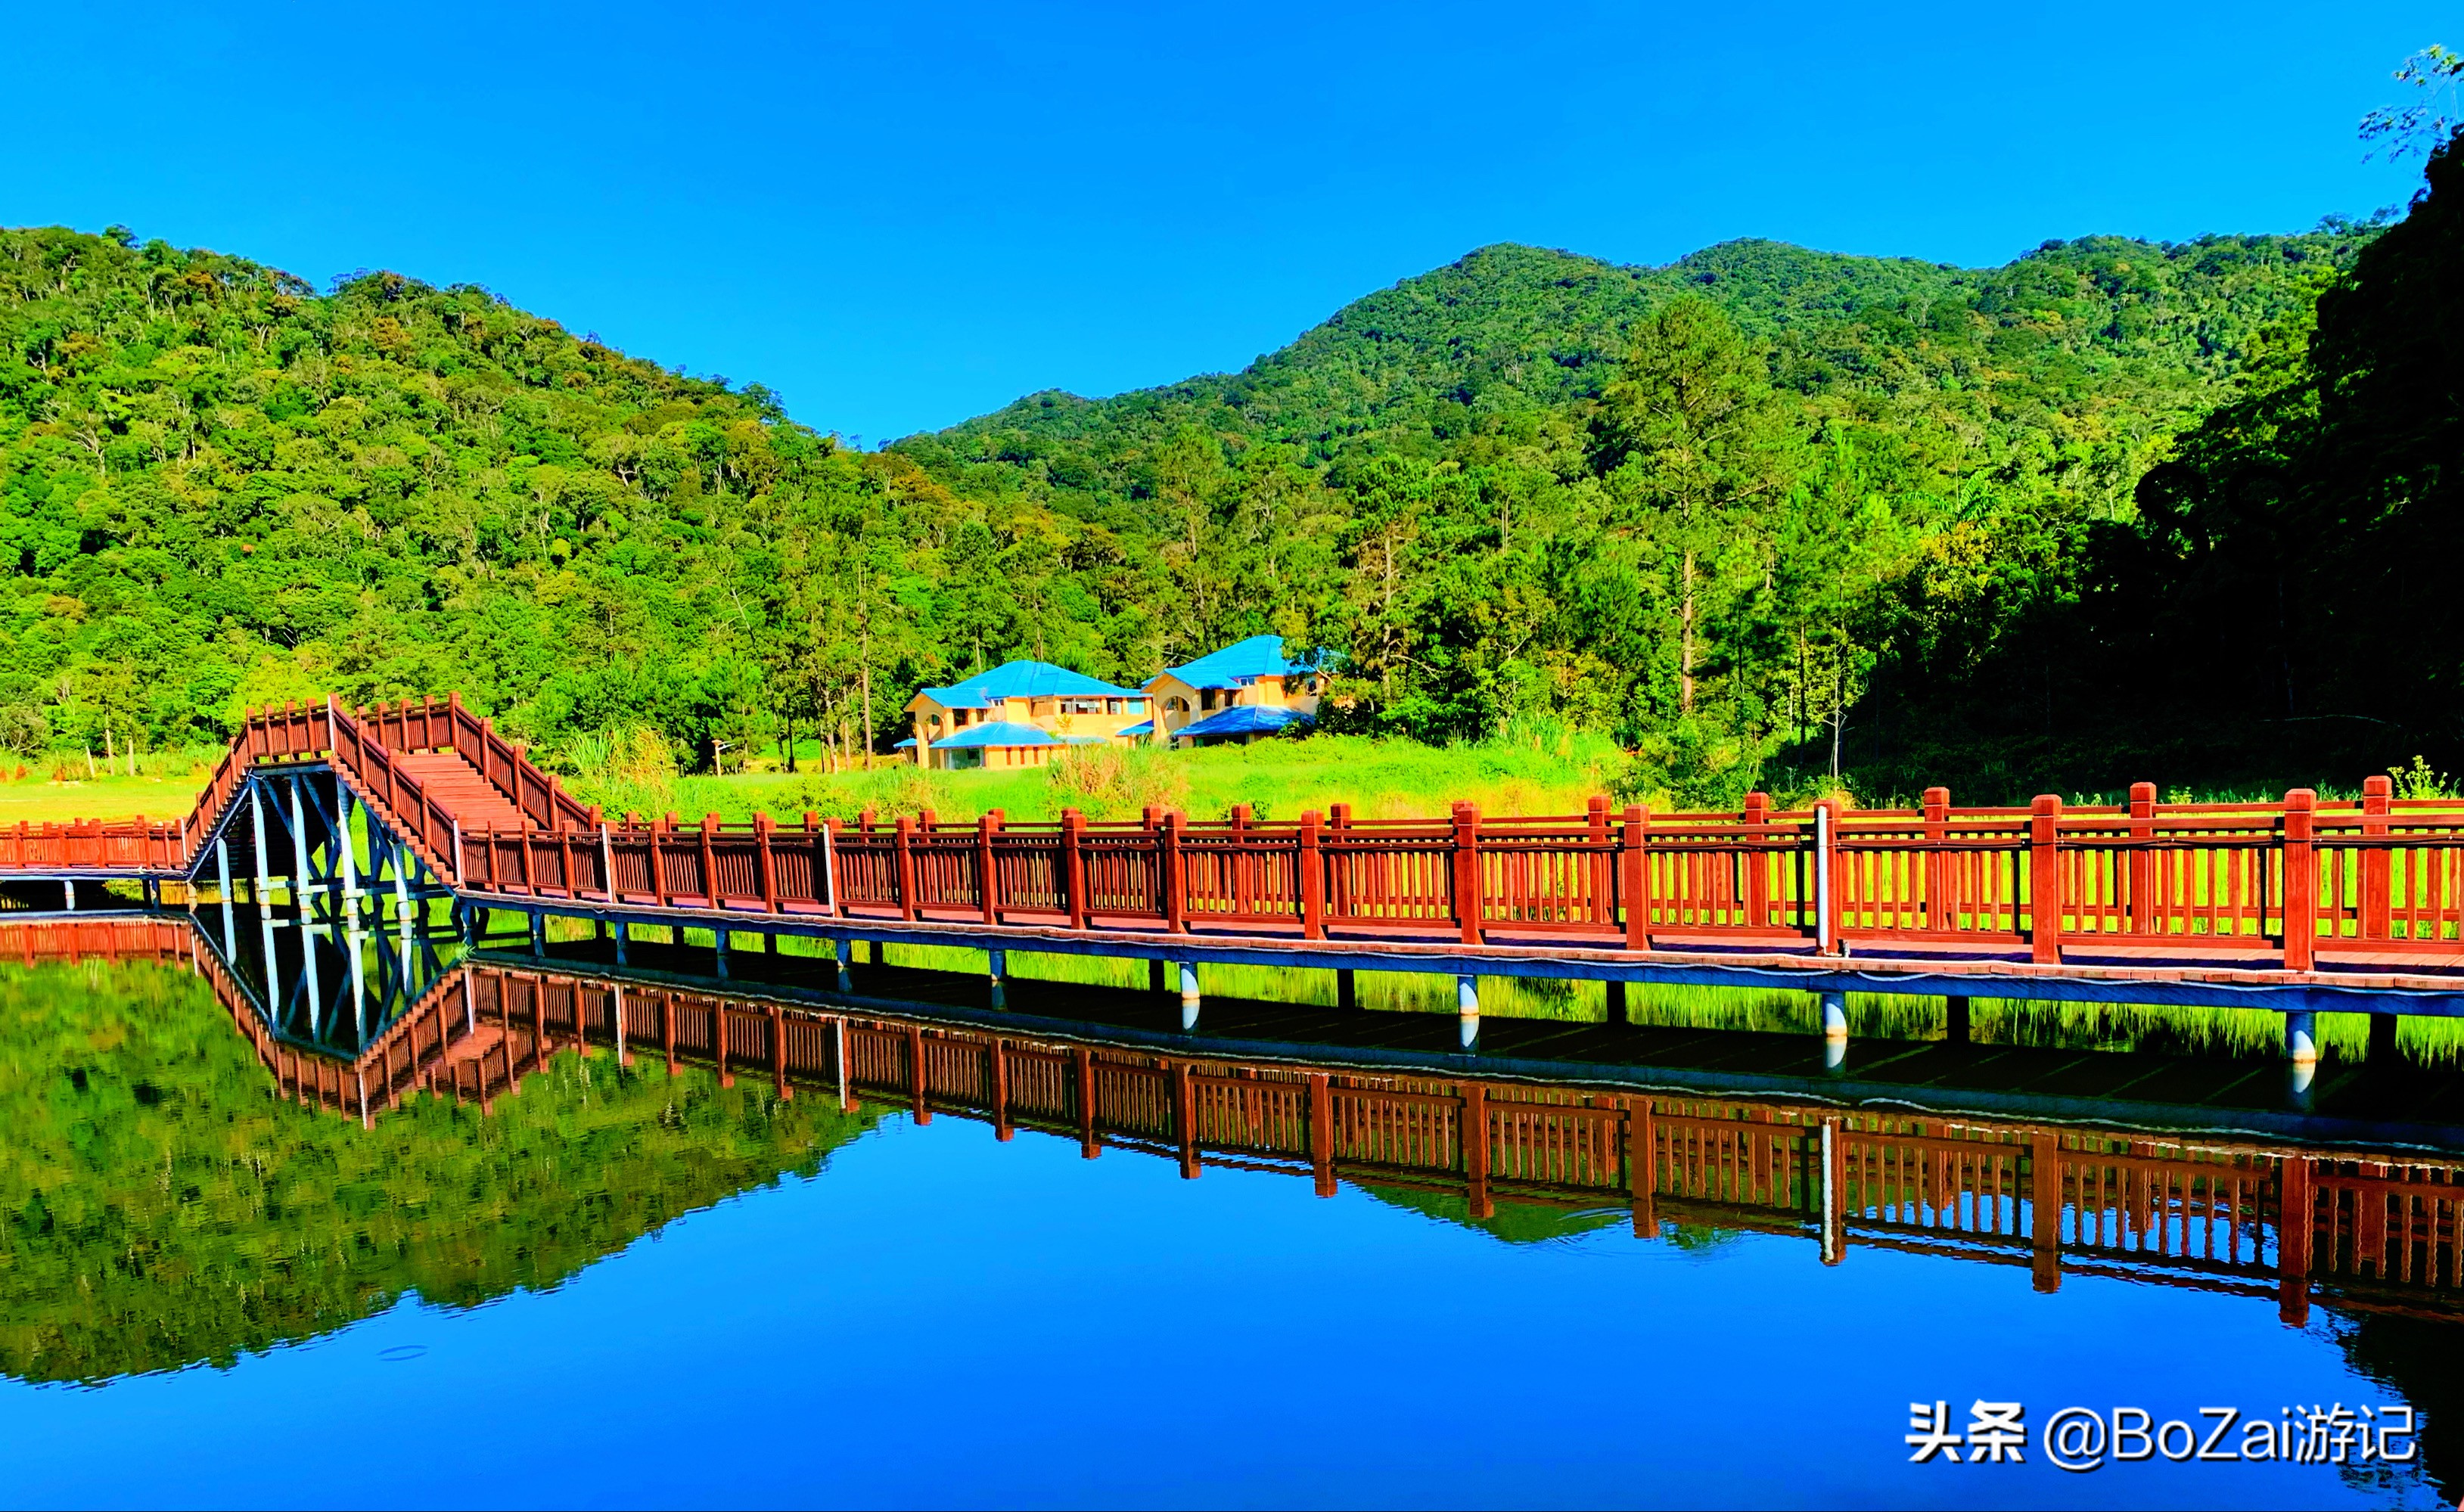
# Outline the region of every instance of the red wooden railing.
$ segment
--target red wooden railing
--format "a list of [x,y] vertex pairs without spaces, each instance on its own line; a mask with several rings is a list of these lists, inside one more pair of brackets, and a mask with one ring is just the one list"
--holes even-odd
[[[1012,822],[998,811],[963,824],[915,818],[737,824],[603,819],[453,697],[348,712],[335,706],[253,712],[184,824],[107,823],[0,829],[0,869],[187,869],[253,762],[330,758],[439,874],[469,891],[636,906],[1049,927],[1452,939],[1465,944],[1554,939],[1631,949],[1758,946],[1822,955],[1953,950],[2061,963],[2066,953],[2312,968],[2322,949],[2435,971],[2464,961],[2464,801],[2394,799],[2387,778],[2370,778],[2360,800],[2323,801],[2300,789],[2273,803],[2159,803],[2145,783],[2122,805],[1954,808],[1937,788],[1915,809],[1777,808],[1757,793],[1739,811],[1658,813],[1595,798],[1578,816],[1492,819],[1463,803],[1443,820],[1357,820],[1346,805],[1270,822],[1238,807],[1220,824],[1153,809],[1134,822]],[[402,756],[451,752],[523,814],[522,828],[478,827],[428,794]]]

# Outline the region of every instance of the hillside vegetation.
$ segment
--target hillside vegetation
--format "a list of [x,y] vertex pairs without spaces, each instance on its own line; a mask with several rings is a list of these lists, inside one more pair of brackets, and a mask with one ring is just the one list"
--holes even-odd
[[2012,788],[2041,781],[1999,728],[1915,751],[1891,717],[1936,685],[1973,687],[2057,604],[2079,599],[2098,531],[2135,531],[2139,486],[2190,430],[2297,350],[2320,291],[2339,287],[2381,229],[2333,223],[2306,235],[2052,243],[2002,268],[1978,271],[1740,241],[1653,269],[1504,245],[1361,299],[1244,371],[1093,402],[1054,393],[869,454],[790,420],[769,391],[660,369],[469,287],[437,289],[386,273],[348,275],[325,291],[238,257],[59,230],[0,231],[0,748],[20,753],[214,742],[245,705],[338,690],[355,702],[456,688],[570,771],[613,786],[617,753],[658,740],[689,768],[796,735],[807,756],[887,748],[913,686],[1023,655],[1124,681],[1262,629],[1342,651],[1331,726],[1436,744],[1541,724],[1634,749],[1618,785],[1699,802],[1764,787],[1904,787],[1917,756]]

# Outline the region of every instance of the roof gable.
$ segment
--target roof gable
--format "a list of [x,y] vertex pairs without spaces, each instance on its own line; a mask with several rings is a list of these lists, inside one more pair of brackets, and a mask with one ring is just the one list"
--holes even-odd
[[1001,700],[1062,696],[1137,697],[1138,690],[1113,686],[1050,663],[1023,660],[1006,663],[946,687],[920,688],[918,694],[950,709],[980,709]]
[[1331,653],[1322,648],[1306,653],[1301,659],[1287,659],[1283,652],[1284,637],[1270,633],[1250,637],[1184,665],[1168,668],[1162,673],[1196,689],[1223,689],[1246,686],[1263,676],[1281,676],[1316,671],[1331,663]]

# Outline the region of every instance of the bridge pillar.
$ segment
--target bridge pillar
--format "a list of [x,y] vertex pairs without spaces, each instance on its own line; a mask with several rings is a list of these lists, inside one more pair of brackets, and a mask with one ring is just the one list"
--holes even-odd
[[63,884],[65,898],[64,909],[69,911],[75,911],[77,908],[76,883],[74,879],[64,879]]
[[620,967],[627,964],[627,950],[629,942],[629,924],[620,919],[613,922],[611,928],[616,962]]
[[1470,975],[1459,975],[1456,982],[1459,1021],[1459,1045],[1465,1052],[1471,1051],[1476,1047],[1480,1030],[1480,1008],[1476,978]]
[[536,957],[544,956],[545,943],[544,913],[534,911],[528,914],[528,924],[531,953]]
[[2298,1065],[2306,1063],[2315,1065],[2318,1059],[2314,1012],[2306,1009],[2286,1011],[2284,1036],[2286,1057]]
[[1965,996],[1950,996],[1946,998],[1947,1031],[1946,1038],[1948,1042],[1964,1044],[1971,1042],[1971,999]]
[[1353,968],[1339,968],[1336,972],[1336,989],[1337,1008],[1345,1010],[1355,1010],[1358,1006],[1356,973]]
[[837,991],[851,994],[854,990],[852,968],[855,958],[856,941],[843,937],[833,943]]
[[1181,1026],[1184,1032],[1194,1031],[1199,1020],[1201,999],[1199,978],[1195,962],[1185,960],[1177,963],[1181,1009]]
[[1627,984],[1620,980],[1612,980],[1604,983],[1606,1005],[1606,1022],[1614,1026],[1623,1026],[1629,1022],[1627,1012]]
[[988,1004],[996,1010],[1005,1008],[1006,951],[1000,949],[987,949],[988,975]]
[[2392,1068],[2401,1060],[2397,1042],[2400,1016],[2390,1013],[2374,1013],[2369,1016],[2367,1061],[2374,1069],[2383,1070]]
[[235,932],[231,896],[232,888],[227,833],[217,836],[215,845],[219,899],[224,930],[225,953],[227,958],[236,957]]
[[723,978],[729,975],[730,943],[730,931],[723,927],[714,931],[715,975]]

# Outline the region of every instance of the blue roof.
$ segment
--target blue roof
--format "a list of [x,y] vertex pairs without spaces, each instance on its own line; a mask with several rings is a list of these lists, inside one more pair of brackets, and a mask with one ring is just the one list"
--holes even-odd
[[1287,659],[1283,653],[1284,637],[1270,633],[1250,637],[1182,666],[1167,668],[1164,675],[1170,675],[1194,688],[1232,688],[1245,686],[1261,676],[1311,672],[1331,664],[1331,653],[1322,648],[1309,652],[1299,659]]
[[931,742],[933,749],[989,747],[1056,746],[1065,743],[1053,734],[1035,726],[1010,721],[991,721],[975,725]]
[[918,693],[951,709],[987,708],[1000,699],[1066,696],[1140,697],[1136,690],[1103,683],[1093,678],[1049,663],[1023,660],[1010,662],[945,687],[924,687]]
[[1151,736],[1155,731],[1154,720],[1150,719],[1125,727],[1116,732],[1116,737],[1140,736]]
[[1312,715],[1291,709],[1242,706],[1223,711],[1173,732],[1174,738],[1213,737],[1274,732],[1295,724],[1314,723]]

